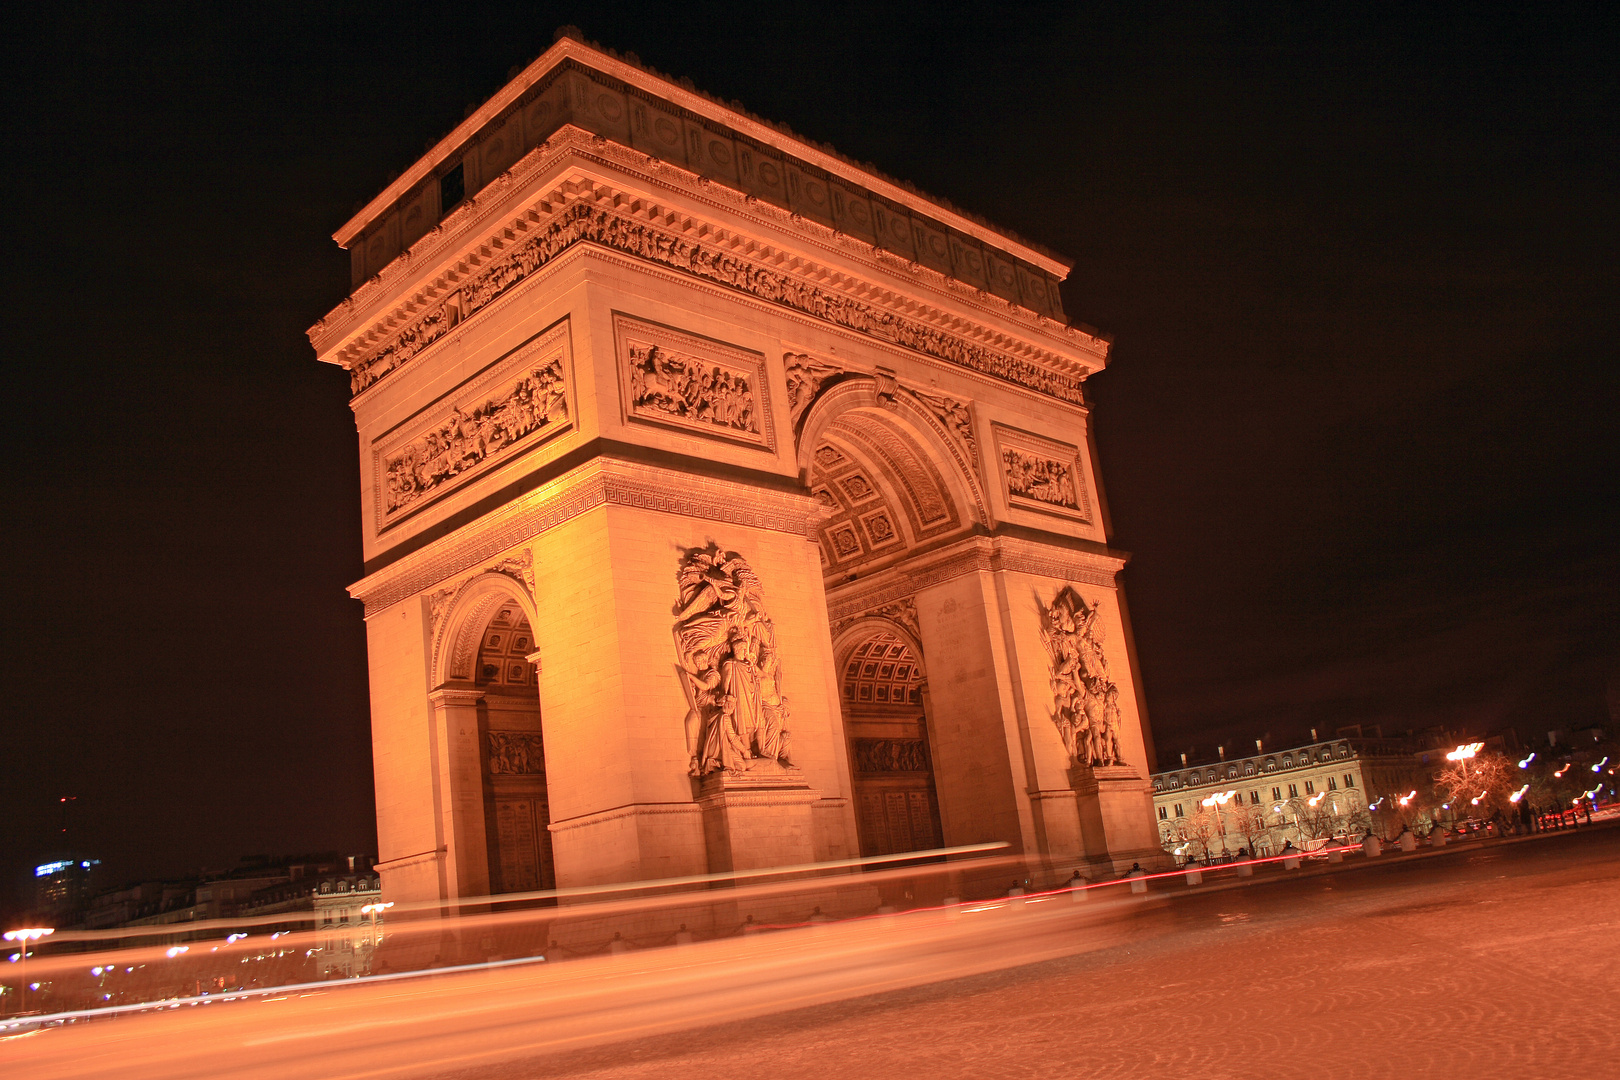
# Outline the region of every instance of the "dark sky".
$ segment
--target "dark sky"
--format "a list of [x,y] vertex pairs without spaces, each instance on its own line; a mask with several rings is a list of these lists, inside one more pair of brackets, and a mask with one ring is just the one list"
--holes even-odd
[[14,897],[59,841],[58,797],[74,794],[71,845],[105,861],[103,883],[233,864],[242,853],[375,849],[362,620],[344,587],[360,576],[357,460],[345,376],[316,362],[302,332],[346,293],[348,263],[329,235],[356,207],[546,46],[564,23],[1075,257],[1066,308],[1117,339],[1111,368],[1092,383],[1116,545],[1135,553],[1126,579],[1159,751],[1355,722],[1545,726],[1600,719],[1620,657],[1616,458],[1617,24],[1601,7],[1265,6],[920,6],[453,3],[418,10],[230,5],[228,12],[36,3],[6,30],[5,372],[14,463],[5,507],[0,875]]

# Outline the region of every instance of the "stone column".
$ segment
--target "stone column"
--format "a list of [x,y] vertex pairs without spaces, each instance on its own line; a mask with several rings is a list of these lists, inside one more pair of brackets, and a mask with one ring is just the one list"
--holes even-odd
[[762,759],[743,772],[717,771],[702,779],[698,800],[702,810],[709,873],[726,873],[775,866],[803,865],[815,861],[816,849],[811,807],[821,798],[821,793],[811,788],[801,769]]
[[474,689],[442,687],[429,695],[433,710],[431,726],[438,801],[435,809],[440,819],[445,848],[443,883],[445,898],[489,895],[490,888],[481,756],[477,707],[482,694]]

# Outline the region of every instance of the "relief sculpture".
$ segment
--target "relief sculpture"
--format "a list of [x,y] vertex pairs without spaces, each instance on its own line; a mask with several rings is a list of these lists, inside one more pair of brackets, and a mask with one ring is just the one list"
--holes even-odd
[[763,608],[760,582],[746,560],[711,543],[707,548],[687,550],[678,570],[679,597],[674,632],[680,677],[688,699],[687,727],[691,776],[702,777],[719,770],[741,772],[764,760],[789,764],[788,702],[780,691],[779,658],[773,623]]
[[1009,494],[1054,506],[1077,511],[1082,509],[1075,484],[1073,465],[1009,447],[1002,449]]
[[1103,631],[1098,621],[1099,606],[1088,607],[1072,586],[1063,586],[1050,605],[1042,605],[1042,638],[1048,651],[1051,669],[1050,684],[1054,698],[1052,717],[1060,732],[1071,763],[1080,765],[1107,766],[1121,763],[1120,733],[1121,723],[1118,688],[1111,678],[1102,645]]
[[487,733],[488,763],[490,775],[528,775],[541,774],[545,772],[542,734],[537,732],[492,730]]
[[385,457],[383,507],[385,516],[393,516],[501,450],[538,431],[568,419],[562,359],[556,356],[536,367],[504,391],[464,411],[459,406],[445,422]]
[[843,373],[843,368],[818,360],[810,355],[789,353],[784,356],[786,381],[791,419],[796,423],[813,402],[825,382],[835,376]]
[[928,772],[929,767],[925,745],[921,739],[859,738],[852,740],[855,771],[866,773],[897,772]]
[[632,412],[699,426],[711,425],[749,434],[759,434],[759,415],[751,373],[728,368],[652,344],[631,341],[629,345],[630,403]]

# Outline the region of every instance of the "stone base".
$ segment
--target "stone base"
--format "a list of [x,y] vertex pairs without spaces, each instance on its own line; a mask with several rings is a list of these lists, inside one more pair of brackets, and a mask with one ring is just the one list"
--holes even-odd
[[1102,873],[1124,873],[1136,865],[1147,870],[1173,869],[1173,861],[1160,845],[1153,815],[1152,785],[1127,766],[1077,766],[1070,769],[1069,777],[1076,794],[1077,809],[1086,858]]
[[701,781],[697,802],[701,806],[710,873],[726,873],[772,867],[808,864],[816,860],[811,806],[819,800],[821,793],[811,788],[800,769],[773,761],[757,760],[749,770],[713,772]]

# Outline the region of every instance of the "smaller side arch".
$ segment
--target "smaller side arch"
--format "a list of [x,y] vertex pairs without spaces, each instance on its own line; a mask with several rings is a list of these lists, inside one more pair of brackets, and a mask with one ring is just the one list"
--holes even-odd
[[524,586],[513,577],[497,571],[487,571],[468,580],[456,592],[435,633],[429,683],[431,690],[452,685],[471,684],[474,680],[474,667],[484,626],[500,603],[514,599],[520,606],[531,627],[537,625],[537,610],[533,599]]

